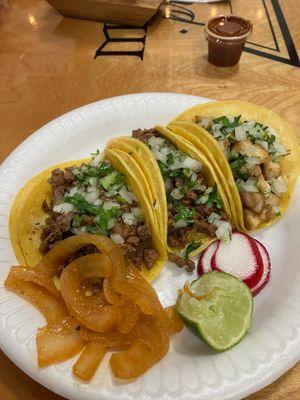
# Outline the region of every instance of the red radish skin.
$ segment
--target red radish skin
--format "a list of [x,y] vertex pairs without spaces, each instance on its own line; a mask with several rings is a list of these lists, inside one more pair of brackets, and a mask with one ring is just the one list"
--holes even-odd
[[269,281],[270,280],[271,264],[270,258],[268,253],[264,245],[258,241],[259,240],[254,239],[256,242],[262,258],[263,264],[263,274],[261,279],[259,283],[251,289],[252,295],[255,296],[264,288]]
[[[211,260],[211,265],[213,269],[229,273],[244,281],[250,289],[256,286],[261,280],[264,271],[262,258],[255,240],[254,240],[244,233],[237,232],[233,233],[231,242],[227,244],[219,241],[217,248]],[[237,257],[237,251],[243,251],[240,261]],[[225,252],[228,252],[227,257],[227,264],[225,258]],[[243,269],[237,270],[238,265]],[[238,245],[238,248],[233,247]],[[242,245],[246,247],[241,248]],[[245,259],[241,260],[243,256]]]
[[215,242],[213,243],[203,251],[199,259],[198,263],[198,267],[197,269],[200,276],[212,270],[211,265],[211,259],[215,252],[218,246],[218,242]]

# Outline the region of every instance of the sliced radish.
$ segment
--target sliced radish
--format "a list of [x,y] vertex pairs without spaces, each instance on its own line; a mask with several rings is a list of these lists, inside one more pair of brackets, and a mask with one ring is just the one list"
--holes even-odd
[[264,245],[258,241],[259,240],[254,239],[258,247],[263,263],[263,274],[260,281],[259,280],[258,284],[251,288],[252,295],[255,296],[264,288],[269,281],[270,277],[271,267],[271,263],[269,255]]
[[244,281],[250,289],[256,286],[261,280],[264,271],[262,257],[255,240],[243,233],[237,232],[232,234],[232,240],[228,243],[226,243],[219,241],[218,246],[211,260],[211,267],[213,269],[229,273]]
[[198,262],[198,268],[197,268],[199,276],[200,275],[202,275],[212,270],[211,265],[211,260],[218,246],[218,242],[214,242],[202,252]]

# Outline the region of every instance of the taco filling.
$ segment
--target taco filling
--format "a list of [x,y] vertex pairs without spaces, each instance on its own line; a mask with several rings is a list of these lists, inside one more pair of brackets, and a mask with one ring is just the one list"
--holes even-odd
[[149,147],[157,161],[164,181],[167,200],[168,212],[168,245],[172,248],[182,249],[188,245],[192,246],[190,242],[191,233],[198,232],[226,241],[230,240],[232,228],[230,223],[226,214],[222,209],[222,201],[218,194],[216,186],[209,186],[206,181],[202,173],[202,164],[196,160],[191,158],[188,154],[176,148],[169,140],[164,137],[155,129],[142,129],[133,131],[133,137],[142,141]]
[[257,122],[253,120],[241,122],[241,116],[223,116],[214,119],[198,117],[196,115],[196,122],[214,136],[220,145],[229,162],[241,199],[244,209],[244,216],[246,224],[251,229],[253,229],[263,222],[267,223],[275,217],[281,216],[281,211],[279,207],[281,195],[287,191],[287,185],[284,179],[281,175],[280,160],[290,153],[281,142],[278,133],[271,127]]
[[[91,162],[77,167],[71,167],[64,170],[58,169],[53,170],[49,182],[52,192],[52,204],[43,203],[43,209],[49,214],[42,232],[40,251],[45,254],[59,241],[73,235],[84,233],[90,233],[108,236],[116,243],[120,245],[125,255],[130,258],[133,264],[140,268],[142,264],[148,269],[152,268],[160,255],[153,245],[150,226],[146,221],[142,211],[137,202],[137,198],[127,185],[125,176],[112,168],[109,161],[101,159],[99,151],[93,155]],[[85,254],[95,252],[94,247],[84,248]]]

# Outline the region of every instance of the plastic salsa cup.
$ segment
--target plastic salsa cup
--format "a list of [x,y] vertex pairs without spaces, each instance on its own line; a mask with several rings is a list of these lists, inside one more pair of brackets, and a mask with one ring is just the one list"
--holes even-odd
[[208,59],[212,64],[223,67],[233,66],[239,62],[246,40],[252,30],[252,25],[249,21],[237,16],[229,15],[231,16],[222,16],[216,17],[208,21],[205,28],[206,32],[206,36],[208,43]]

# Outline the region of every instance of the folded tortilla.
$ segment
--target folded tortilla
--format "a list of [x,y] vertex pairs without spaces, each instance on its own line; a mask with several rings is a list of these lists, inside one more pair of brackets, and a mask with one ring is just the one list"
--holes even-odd
[[[168,211],[166,193],[164,181],[157,160],[148,146],[138,139],[131,137],[119,137],[109,141],[107,145],[107,149],[112,149],[121,156],[123,154],[127,154],[130,159],[143,171],[144,179],[140,180],[145,188],[147,184],[152,194],[151,198],[153,211],[156,216],[161,236],[164,240],[165,245],[168,251],[172,253],[178,253],[180,249],[170,248],[167,241],[168,231]],[[208,185],[216,185],[218,193],[222,201],[223,209],[228,216],[231,222],[236,223],[235,218],[235,214],[232,210],[229,203],[220,180],[211,164],[205,155],[193,145],[183,138],[173,133],[168,129],[162,126],[155,127],[159,134],[169,140],[175,148],[185,153],[202,164],[201,172],[204,176]],[[191,258],[196,255],[217,239],[212,237],[200,231],[192,234],[189,238],[189,242],[201,242],[201,246],[190,253]]]
[[[206,118],[215,119],[224,116],[241,116],[240,121],[255,121],[272,128],[277,132],[283,145],[289,150],[289,154],[283,157],[278,161],[281,169],[281,175],[284,179],[287,186],[287,191],[280,196],[280,215],[282,216],[287,210],[300,170],[300,149],[298,141],[291,126],[282,118],[271,110],[254,104],[238,101],[222,101],[216,102],[200,104],[184,112],[172,121],[169,125],[170,130],[187,140],[204,153],[210,161],[220,179],[222,180],[224,189],[231,207],[236,209],[236,215],[239,228],[243,230],[249,230],[249,226],[245,218],[244,209],[238,189],[229,163],[217,139],[205,129],[196,123],[202,118]],[[277,217],[269,221],[259,223],[256,229],[262,228],[275,222],[279,218]]]
[[[88,163],[90,159],[71,161],[50,167],[28,181],[24,187],[18,193],[11,208],[10,217],[10,237],[14,251],[20,265],[25,265],[33,267],[44,257],[40,251],[41,235],[45,221],[48,216],[42,208],[42,204],[45,199],[50,204],[52,196],[50,184],[47,182],[51,175],[52,170],[56,168],[64,169],[73,166],[79,166],[84,163]],[[167,258],[166,250],[161,239],[159,230],[157,228],[158,225],[150,203],[151,199],[151,195],[150,190],[140,184],[139,177],[143,175],[136,165],[131,162],[130,167],[126,162],[126,155],[122,157],[112,150],[105,150],[105,159],[109,161],[113,169],[125,175],[126,182],[136,197],[139,205],[142,210],[145,220],[150,225],[152,236],[152,241],[153,247],[158,251],[159,256],[154,265],[150,270],[142,264],[142,275],[151,282],[160,272],[164,265]]]

